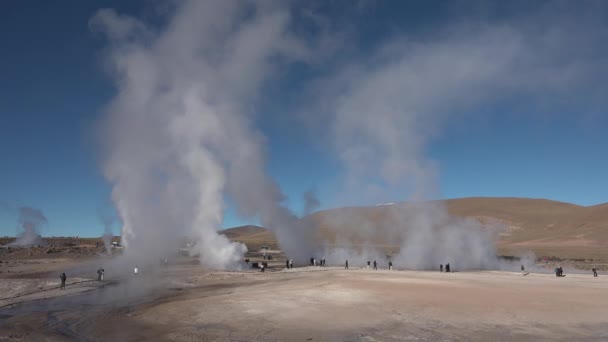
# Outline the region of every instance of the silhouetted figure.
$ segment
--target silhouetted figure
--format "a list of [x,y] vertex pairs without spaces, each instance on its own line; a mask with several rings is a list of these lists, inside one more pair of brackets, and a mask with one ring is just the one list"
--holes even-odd
[[440,264],[440,272],[443,272],[443,264]]
[[322,260],[322,266],[325,267],[326,265],[326,261],[324,257]]
[[594,266],[592,269],[594,277],[598,277],[597,272],[597,270]]
[[98,280],[99,281],[101,281],[101,268],[97,270]]
[[367,261],[367,267],[369,270],[370,266],[370,261]]
[[293,261],[291,258],[289,261],[289,268],[292,269],[293,267]]
[[393,267],[392,261],[389,261],[388,266],[389,264],[389,270],[392,270],[392,265]]
[[445,267],[445,271],[446,273],[450,273],[450,265],[448,262]]
[[563,274],[563,270],[561,266],[559,268],[559,276],[561,277],[565,276]]
[[556,277],[559,277],[559,268],[555,268],[554,271],[556,275]]
[[376,260],[374,260],[373,265],[373,269],[376,270],[377,270],[377,264]]
[[349,269],[348,259],[347,261],[346,259],[345,265],[345,269]]
[[286,260],[286,268],[289,269],[289,260]]
[[525,269],[524,265],[521,265],[521,269],[522,275],[525,275]]
[[310,261],[310,266],[314,266],[314,258],[311,258]]
[[101,276],[100,278],[103,283],[104,277],[105,269],[102,268],[101,271]]
[[65,273],[62,273],[60,276],[61,283],[60,288],[61,290],[65,290],[65,286],[67,277]]

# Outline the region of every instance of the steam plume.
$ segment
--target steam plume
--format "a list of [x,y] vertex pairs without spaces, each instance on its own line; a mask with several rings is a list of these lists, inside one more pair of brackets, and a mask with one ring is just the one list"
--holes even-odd
[[20,207],[18,210],[18,222],[21,233],[17,237],[16,241],[10,245],[24,246],[39,245],[44,244],[39,231],[43,225],[48,224],[48,220],[44,215],[41,210],[29,207]]
[[120,221],[119,220],[114,209],[113,208],[110,203],[105,203],[99,206],[97,211],[98,217],[104,228],[102,238],[106,252],[106,253],[111,254],[112,252],[113,226]]
[[[383,220],[360,217],[356,221],[344,211],[326,219],[343,239],[357,231],[361,241],[370,242],[378,235],[387,235],[389,241],[401,244],[395,259],[402,267],[421,269],[437,267],[448,262],[460,269],[474,269],[498,267],[495,255],[495,232],[501,227],[483,227],[475,221],[450,218],[444,206],[430,200],[440,197],[437,164],[428,156],[427,147],[447,126],[480,111],[485,104],[498,102],[514,94],[525,100],[532,94],[538,102],[568,95],[567,85],[583,85],[596,76],[589,70],[606,70],[592,56],[598,52],[592,41],[601,41],[606,31],[605,25],[593,26],[598,21],[590,20],[584,25],[568,30],[554,23],[568,23],[551,9],[538,15],[495,26],[484,24],[472,28],[452,24],[423,40],[414,40],[404,35],[390,40],[359,61],[352,61],[325,83],[320,100],[333,123],[330,134],[335,153],[346,170],[339,204],[370,204],[410,200],[411,204],[381,207]],[[594,94],[595,90],[587,86],[580,86],[575,92]],[[585,51],[585,54],[569,54],[565,51]],[[565,56],[558,61],[551,60],[554,55]],[[558,43],[553,37],[558,31],[561,38]],[[589,19],[598,19],[588,13],[582,14]],[[581,58],[588,59],[588,63],[580,63]]]
[[[102,126],[103,167],[105,177],[113,186],[112,198],[123,223],[122,236],[129,254],[140,256],[168,253],[177,247],[177,236],[194,235],[197,242],[195,250],[204,264],[220,268],[232,267],[246,249],[216,233],[222,224],[225,197],[230,197],[243,217],[256,218],[275,232],[281,248],[294,260],[306,260],[316,248],[309,220],[301,220],[284,205],[284,193],[265,171],[265,138],[255,127],[259,98],[268,83],[295,61],[319,63],[332,54],[316,47],[332,45],[313,33],[312,41],[297,36],[291,9],[278,2],[232,1],[177,1],[159,24],[152,25],[110,10],[100,10],[90,23],[92,29],[104,33],[108,42],[106,60],[119,92],[107,107]],[[322,117],[323,126],[329,126],[330,145],[346,172],[338,205],[410,201],[409,206],[386,206],[385,222],[341,216],[332,219],[344,230],[361,232],[367,253],[381,253],[372,247],[372,239],[382,230],[402,247],[394,259],[411,268],[427,268],[449,262],[459,269],[491,267],[487,264],[494,254],[494,229],[488,230],[473,221],[452,219],[442,205],[428,201],[440,197],[437,164],[428,156],[427,146],[449,125],[492,103],[514,96],[549,98],[567,94],[573,85],[585,85],[593,77],[604,77],[594,52],[608,30],[580,29],[580,23],[560,20],[557,26],[547,22],[551,15],[543,14],[516,22],[475,27],[452,26],[418,41],[402,35],[364,50],[372,53],[328,63],[320,68],[342,66],[321,82],[313,82],[318,97],[301,102],[316,103],[330,115]],[[310,196],[304,212],[312,211],[319,204]],[[578,93],[599,94],[598,90],[578,87]],[[338,231],[337,239],[347,241],[350,231]],[[595,19],[591,15],[583,27]],[[581,58],[588,58],[589,63],[580,63]]]
[[211,267],[222,268],[233,267],[247,248],[216,233],[223,221],[224,196],[230,196],[237,204],[240,214],[249,217],[259,217],[263,224],[275,230],[282,247],[289,253],[309,248],[306,237],[296,242],[303,233],[296,216],[281,204],[284,197],[277,185],[264,174],[263,136],[252,127],[252,107],[263,84],[273,73],[274,67],[305,56],[305,47],[288,33],[289,10],[273,3],[241,1],[185,1],[177,3],[169,14],[166,25],[158,28],[108,9],[99,11],[90,23],[91,29],[104,33],[108,40],[107,61],[116,82],[118,94],[108,106],[102,126],[103,165],[105,177],[113,185],[112,198],[123,223],[122,237],[128,253],[139,257],[168,253],[178,246],[176,237],[184,235],[194,236],[197,242],[193,252],[200,254],[201,262]]
[[312,212],[320,207],[320,201],[313,190],[310,190],[304,193],[304,214],[307,215],[311,214]]

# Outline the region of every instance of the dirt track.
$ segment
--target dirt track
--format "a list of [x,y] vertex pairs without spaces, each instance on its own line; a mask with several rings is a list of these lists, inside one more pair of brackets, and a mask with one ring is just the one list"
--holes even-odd
[[[305,268],[276,272],[203,272],[198,266],[174,266],[163,273],[163,284],[143,291],[138,291],[150,284],[150,278],[131,279],[117,286],[53,299],[39,300],[0,310],[0,338],[12,340],[118,340],[241,341],[257,340],[264,341],[404,341],[537,340],[592,341],[608,339],[608,278],[580,274],[557,278],[548,274],[531,274],[525,277],[518,273],[498,272],[446,273],[401,271],[344,270],[340,268]],[[138,289],[137,295],[128,295],[134,289]]]

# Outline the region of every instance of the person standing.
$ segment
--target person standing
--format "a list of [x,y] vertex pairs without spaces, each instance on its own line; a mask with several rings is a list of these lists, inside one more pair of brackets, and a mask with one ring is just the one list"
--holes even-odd
[[293,267],[293,261],[291,258],[289,261],[289,268],[292,269]]
[[443,272],[443,264],[440,264],[440,272]]
[[594,277],[598,277],[597,272],[597,270],[594,266],[592,269]]
[[370,267],[370,261],[367,261],[367,269],[371,268]]
[[345,265],[345,269],[349,269],[348,259],[347,261],[346,259]]
[[521,265],[521,269],[522,275],[525,275],[525,269],[524,265]]
[[389,261],[389,265],[388,263],[389,267],[389,270],[392,270],[392,261]]
[[60,288],[61,290],[65,290],[65,286],[67,277],[65,273],[62,273],[60,276],[61,283]]
[[289,260],[286,260],[286,269],[289,269]]
[[377,270],[377,263],[375,259],[373,262],[373,270]]
[[103,282],[104,280],[104,275],[105,271],[102,267],[101,272],[100,280]]

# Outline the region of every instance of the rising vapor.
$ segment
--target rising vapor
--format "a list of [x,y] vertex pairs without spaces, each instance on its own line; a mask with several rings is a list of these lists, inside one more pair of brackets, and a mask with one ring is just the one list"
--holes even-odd
[[[295,19],[297,11],[281,2],[249,1],[182,1],[173,3],[160,21],[150,24],[108,9],[99,11],[90,22],[91,30],[102,33],[108,41],[104,60],[119,92],[105,110],[101,128],[102,164],[105,177],[113,185],[112,198],[123,224],[121,236],[129,254],[137,257],[162,256],[175,250],[180,236],[193,236],[197,242],[193,250],[205,265],[217,268],[235,267],[245,251],[244,245],[233,243],[216,232],[222,225],[225,199],[231,199],[242,217],[258,219],[263,225],[273,230],[283,251],[299,263],[318,253],[341,263],[347,257],[383,257],[371,242],[381,231],[401,248],[392,258],[402,267],[425,269],[449,262],[457,269],[495,268],[495,236],[500,227],[483,227],[476,221],[451,218],[444,206],[428,200],[440,198],[439,167],[428,155],[427,148],[449,125],[479,113],[485,104],[506,101],[511,97],[546,100],[568,94],[571,86],[576,84],[579,93],[596,95],[599,91],[580,86],[602,75],[592,52],[608,31],[595,30],[593,16],[586,16],[585,25],[562,20],[551,21],[552,16],[563,17],[552,10],[511,22],[466,26],[450,23],[420,40],[398,34],[367,48],[347,46],[339,50],[329,37],[348,37],[352,32],[343,33],[314,11]],[[339,248],[317,240],[312,220],[299,218],[283,204],[286,196],[265,171],[265,136],[254,127],[267,84],[285,74],[296,61],[321,73],[302,78],[298,89],[304,89],[299,100],[305,108],[285,110],[287,116],[299,112],[315,113],[306,121],[322,123],[313,127],[315,138],[324,132],[333,157],[340,162],[344,173],[337,176],[341,183],[332,206],[410,201],[409,205],[393,205],[387,211],[383,222],[343,215],[327,219],[341,242]],[[313,193],[306,193],[304,213],[309,214],[320,205]],[[321,26],[312,31],[297,29],[304,16]],[[365,248],[355,247],[349,236],[357,232]],[[348,56],[340,51],[361,52]]]
[[113,232],[113,226],[120,221],[114,209],[109,202],[105,202],[98,207],[97,212],[98,217],[104,228],[102,236],[106,253],[112,255],[112,240],[114,235]]
[[[378,235],[387,235],[387,241],[401,246],[393,258],[399,267],[418,269],[438,268],[439,264],[450,263],[458,269],[484,269],[501,267],[496,257],[495,242],[500,226],[483,226],[475,220],[463,220],[450,217],[445,206],[431,200],[441,197],[438,175],[439,166],[428,156],[427,147],[448,127],[484,110],[484,105],[516,97],[523,101],[554,103],[554,99],[571,96],[571,85],[577,84],[575,92],[590,100],[597,91],[588,84],[598,84],[595,71],[606,65],[593,57],[598,45],[607,32],[604,26],[597,27],[597,16],[578,12],[576,18],[586,17],[585,24],[570,26],[576,19],[563,20],[562,13],[554,7],[547,6],[538,13],[515,21],[492,25],[485,23],[468,26],[456,23],[444,23],[437,33],[419,41],[402,34],[391,38],[362,58],[349,61],[335,74],[321,82],[319,109],[327,114],[322,121],[330,122],[329,143],[346,171],[340,178],[344,180],[337,201],[340,206],[410,201],[408,205],[396,205],[384,210],[382,220],[353,215],[347,211],[337,211],[334,217],[325,217],[322,225],[329,226],[340,240],[340,258],[344,259],[347,250],[357,257],[364,255],[379,256],[373,245],[358,251],[347,238],[357,232],[358,241],[370,242]],[[325,254],[334,254],[329,247]]]
[[103,33],[107,39],[106,61],[119,93],[106,108],[101,131],[104,175],[113,186],[112,197],[123,225],[122,236],[128,254],[140,258],[165,255],[176,250],[179,236],[192,236],[197,241],[192,253],[199,254],[202,263],[213,268],[230,268],[237,264],[246,250],[244,245],[232,242],[216,232],[222,225],[225,195],[236,203],[240,214],[246,217],[258,217],[264,225],[275,230],[282,248],[295,258],[309,256],[310,246],[297,217],[281,204],[284,198],[278,186],[265,174],[264,137],[252,127],[253,106],[263,85],[272,75],[276,67],[305,57],[306,49],[287,30],[290,18],[288,9],[276,3],[241,1],[178,1],[168,14],[166,24],[159,28],[108,9],[100,10],[90,22],[92,30]]
[[41,239],[40,229],[49,222],[41,210],[34,208],[25,206],[18,208],[18,228],[19,232],[16,240],[9,245],[22,246],[43,245],[46,243]]

